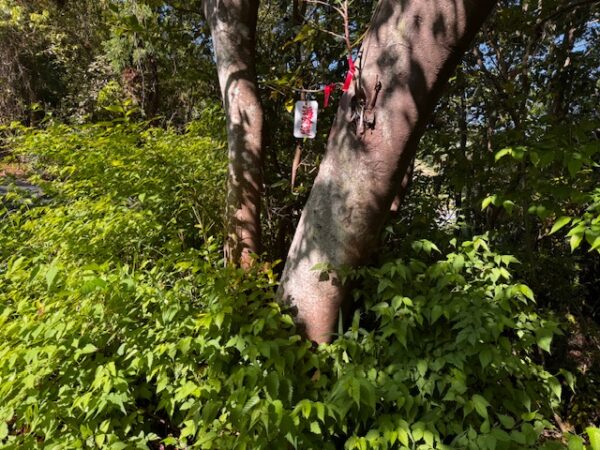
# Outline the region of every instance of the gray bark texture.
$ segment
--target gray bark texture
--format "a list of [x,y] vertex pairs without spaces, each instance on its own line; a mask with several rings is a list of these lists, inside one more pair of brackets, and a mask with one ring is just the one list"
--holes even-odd
[[259,253],[261,244],[260,209],[263,182],[262,165],[263,161],[262,154],[263,112],[257,87],[255,67],[256,28],[259,0],[205,0],[203,3],[204,13],[210,27],[219,81],[227,122],[228,147],[229,151],[227,211],[226,216],[227,235],[225,253],[228,262],[247,268],[253,263],[252,253]]
[[[356,77],[351,89],[343,95],[328,141],[326,152],[294,237],[282,275],[279,295],[282,301],[291,306],[306,337],[319,343],[330,341],[339,315],[340,308],[347,294],[335,271],[314,270],[315,265],[324,264],[333,268],[347,266],[354,267],[366,263],[378,245],[379,235],[399,186],[408,186],[405,178],[416,152],[417,145],[444,87],[463,54],[495,4],[494,0],[380,0],[359,54]],[[382,87],[377,95],[377,83]]]

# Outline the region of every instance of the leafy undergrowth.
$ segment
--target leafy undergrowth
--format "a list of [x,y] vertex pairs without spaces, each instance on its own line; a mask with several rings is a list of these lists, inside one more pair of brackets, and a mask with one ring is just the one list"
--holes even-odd
[[250,274],[222,266],[219,235],[224,173],[224,143],[198,136],[200,127],[181,135],[122,122],[82,127],[51,126],[45,131],[21,130],[11,143],[14,153],[37,173],[29,180],[43,189],[43,197],[10,192],[1,200],[0,221],[0,447],[16,449],[131,448],[280,449],[284,448],[411,449],[450,448],[484,449],[562,448],[568,440],[571,448],[583,448],[579,436],[562,441],[545,441],[541,438],[571,376],[565,372],[550,374],[539,364],[541,354],[548,352],[558,324],[536,313],[533,294],[527,286],[512,281],[509,269],[515,258],[494,254],[483,237],[452,245],[455,251],[443,256],[427,241],[416,242],[407,258],[349,274],[360,287],[355,296],[360,306],[349,329],[339,334],[332,344],[314,348],[298,336],[291,317],[274,301],[275,276],[263,266]]

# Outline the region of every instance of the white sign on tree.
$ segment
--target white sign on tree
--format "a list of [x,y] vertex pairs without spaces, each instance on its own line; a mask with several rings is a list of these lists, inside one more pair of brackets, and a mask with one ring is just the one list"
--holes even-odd
[[299,138],[312,138],[316,137],[317,123],[318,105],[317,101],[298,101],[295,103],[294,124],[294,137]]

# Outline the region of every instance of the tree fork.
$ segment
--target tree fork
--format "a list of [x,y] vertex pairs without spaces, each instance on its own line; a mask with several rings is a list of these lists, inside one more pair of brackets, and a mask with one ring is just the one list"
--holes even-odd
[[[494,0],[381,0],[374,14],[356,65],[359,69],[352,87],[343,96],[329,137],[326,152],[294,237],[282,275],[279,294],[281,301],[291,306],[307,338],[320,343],[330,341],[343,302],[347,293],[335,270],[313,270],[317,264],[335,268],[365,264],[377,246],[381,230],[393,199],[411,167],[418,143],[444,87],[463,54],[495,4]],[[364,105],[375,104],[365,128]],[[381,91],[376,88],[380,81]]]

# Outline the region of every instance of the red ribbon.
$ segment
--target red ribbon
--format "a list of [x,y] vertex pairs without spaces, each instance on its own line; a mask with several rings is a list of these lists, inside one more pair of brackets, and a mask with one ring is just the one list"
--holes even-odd
[[[343,85],[342,90],[344,92],[348,91],[353,79],[356,70],[354,62],[349,54],[347,58],[349,68]],[[332,94],[336,88],[336,83],[330,83],[324,87],[324,107],[328,107],[330,98]]]
[[348,91],[349,88],[355,73],[355,66],[351,56],[349,55],[347,59],[349,68],[346,78],[343,85],[342,90],[344,92]]
[[329,101],[331,94],[335,91],[336,85],[335,83],[327,84],[324,88],[324,107],[328,107]]

